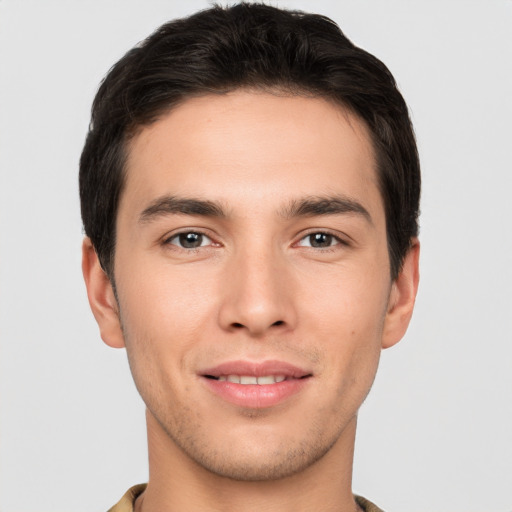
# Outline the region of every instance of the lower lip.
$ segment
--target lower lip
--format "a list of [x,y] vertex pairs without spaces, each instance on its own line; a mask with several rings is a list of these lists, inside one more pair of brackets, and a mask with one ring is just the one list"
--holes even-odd
[[227,381],[221,381],[204,377],[203,380],[210,390],[225,400],[235,405],[247,408],[258,409],[271,407],[280,404],[290,397],[298,393],[306,384],[310,379],[310,377],[299,379],[292,379],[273,384],[266,385],[250,384],[239,384]]

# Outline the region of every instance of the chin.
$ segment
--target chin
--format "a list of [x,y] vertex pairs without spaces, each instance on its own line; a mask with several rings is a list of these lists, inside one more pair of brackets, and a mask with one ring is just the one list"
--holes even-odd
[[238,481],[255,482],[280,480],[302,472],[314,464],[328,452],[330,447],[328,446],[321,449],[305,450],[300,448],[274,453],[260,453],[255,456],[248,456],[240,457],[236,451],[229,450],[233,456],[205,454],[199,457],[195,454],[197,463],[210,472],[218,476]]
[[259,429],[235,429],[229,433],[223,428],[222,439],[214,434],[222,434],[218,432],[207,432],[201,428],[195,431],[195,436],[184,436],[177,434],[186,431],[191,434],[191,424],[187,430],[177,430],[166,429],[167,435],[187,458],[212,474],[233,480],[251,482],[280,480],[302,472],[324,457],[339,440],[344,429],[340,427],[329,431],[310,428],[299,435],[292,436],[289,428],[284,433],[281,428],[274,432],[267,428]]

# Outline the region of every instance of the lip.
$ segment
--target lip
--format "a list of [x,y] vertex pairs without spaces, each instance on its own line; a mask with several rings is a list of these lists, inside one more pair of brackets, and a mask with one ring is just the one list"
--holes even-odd
[[[246,408],[259,409],[273,407],[283,402],[303,389],[311,379],[312,373],[306,370],[285,362],[273,360],[261,362],[254,362],[242,361],[229,361],[201,371],[199,375],[207,388],[222,399],[235,405]],[[266,385],[252,384],[240,384],[227,381],[220,381],[215,378],[228,375],[236,375],[260,377],[270,375],[286,377],[284,381]]]

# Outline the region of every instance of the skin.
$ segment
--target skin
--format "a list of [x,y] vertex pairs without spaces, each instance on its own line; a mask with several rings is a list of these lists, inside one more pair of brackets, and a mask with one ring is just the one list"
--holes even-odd
[[[377,186],[374,155],[366,127],[357,117],[323,99],[279,96],[262,92],[238,91],[227,94],[189,99],[138,134],[130,143],[126,184],[118,210],[115,264],[116,297],[88,238],[83,243],[83,267],[90,303],[104,342],[113,347],[126,347],[136,385],[147,406],[150,474],[148,489],[137,502],[138,510],[184,511],[278,510],[282,511],[357,510],[350,487],[357,412],[374,380],[381,350],[401,340],[411,317],[418,283],[418,242],[413,240],[399,277],[391,282],[383,202]],[[233,359],[255,362],[278,360],[298,366],[311,374],[299,392],[271,407],[250,408],[232,404],[210,391],[200,371]],[[223,215],[162,212],[162,197],[213,202]],[[300,214],[295,205],[335,197],[352,206],[346,211]],[[202,233],[199,248],[180,246],[184,233]]]

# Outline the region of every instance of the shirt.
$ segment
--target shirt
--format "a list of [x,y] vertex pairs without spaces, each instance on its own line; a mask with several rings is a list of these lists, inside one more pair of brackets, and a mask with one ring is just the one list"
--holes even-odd
[[[133,512],[135,500],[146,488],[146,484],[141,484],[134,486],[127,491],[118,503],[108,510],[108,512]],[[366,499],[359,496],[355,496],[357,504],[366,512],[383,512],[383,511]]]

